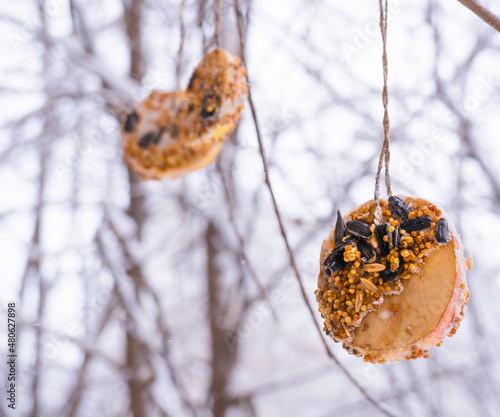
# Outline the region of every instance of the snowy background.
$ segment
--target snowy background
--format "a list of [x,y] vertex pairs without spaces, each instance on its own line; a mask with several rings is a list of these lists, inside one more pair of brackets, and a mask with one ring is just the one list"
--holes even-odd
[[[185,85],[204,52],[214,48],[214,2],[204,0],[160,1],[152,0],[23,0],[0,3],[0,314],[5,318],[8,301],[16,302],[18,334],[17,409],[11,412],[2,394],[0,413],[10,416],[174,416],[219,417],[256,416],[423,416],[500,417],[499,245],[500,223],[500,35],[457,1],[390,1],[388,39],[392,186],[395,193],[420,195],[446,208],[462,237],[466,252],[474,257],[474,270],[468,274],[471,295],[468,312],[457,334],[431,353],[430,359],[381,366],[364,363],[328,340],[329,349],[359,385],[355,385],[326,353],[299,289],[267,189],[254,124],[248,104],[237,130],[226,144],[216,164],[177,180],[142,182],[124,165],[119,131],[126,113],[153,89],[171,90]],[[234,4],[242,11],[247,66],[274,192],[315,320],[321,325],[314,297],[320,246],[334,224],[335,215],[372,198],[376,165],[382,142],[382,73],[378,2],[220,0],[221,42],[226,49],[241,56]],[[6,392],[7,328],[0,327],[0,388]],[[499,2],[485,0],[484,5],[500,15]]]

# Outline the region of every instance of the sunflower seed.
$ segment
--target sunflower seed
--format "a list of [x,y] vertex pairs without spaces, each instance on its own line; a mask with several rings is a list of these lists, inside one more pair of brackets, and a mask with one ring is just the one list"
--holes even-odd
[[330,254],[338,255],[339,254],[343,254],[344,250],[346,246],[354,243],[357,242],[358,238],[354,236],[351,236],[346,238],[332,250]]
[[444,218],[440,218],[436,225],[436,238],[438,242],[443,243],[448,243],[451,239],[451,234],[450,234],[447,220]]
[[372,272],[378,272],[382,271],[386,269],[386,266],[378,263],[370,263],[372,264],[367,264],[363,265],[362,269],[363,271]]
[[339,272],[346,264],[343,258],[343,252],[335,252],[335,248],[328,256],[325,260],[323,264],[325,267],[325,272],[329,277],[333,273]]
[[213,116],[217,113],[220,106],[221,99],[218,95],[217,97],[216,95],[215,100],[213,94],[209,93],[203,98],[201,107],[200,116],[203,118],[208,118]]
[[392,234],[392,239],[393,247],[395,248],[399,247],[400,241],[400,236],[401,238],[400,231],[400,226],[395,226],[395,228]]
[[142,148],[144,148],[148,147],[151,142],[154,142],[155,136],[154,132],[149,132],[140,138],[139,142],[139,146]]
[[406,232],[419,231],[430,227],[432,222],[431,218],[426,216],[417,216],[417,217],[405,221],[401,223],[401,229],[404,229]]
[[358,242],[359,238],[356,236],[348,236],[350,237],[345,237],[342,242],[341,245],[345,246],[344,247],[348,245],[351,245]]
[[194,86],[194,83],[196,79],[196,72],[193,72],[188,83],[187,91],[188,90],[192,90]]
[[385,282],[390,283],[396,280],[398,276],[398,272],[397,271],[393,271],[389,268],[385,270],[388,272],[386,272],[381,274],[381,277]]
[[400,272],[402,271],[403,267],[403,258],[402,260],[400,256],[400,261],[398,265],[398,268],[394,271],[389,267],[388,267],[383,271],[381,272],[380,276],[385,282],[390,283],[396,280]]
[[322,265],[326,266],[325,271],[329,277],[333,273],[335,273],[342,269],[346,264],[343,257],[344,253],[344,250],[346,246],[357,242],[358,238],[354,236],[349,236],[351,237],[346,238],[338,245],[332,250]]
[[124,126],[124,130],[127,132],[133,132],[139,119],[139,117],[136,111],[134,109],[127,117]]
[[375,250],[371,244],[369,242],[361,240],[358,240],[356,244],[358,249],[359,250],[361,254],[361,258],[365,261],[370,261],[374,259],[376,254]]
[[334,236],[334,240],[335,244],[339,244],[342,240],[345,235],[345,223],[341,214],[340,211],[337,211],[337,218],[335,228]]
[[[155,137],[152,141],[153,143],[158,144],[159,140],[160,142],[161,137],[165,131],[165,127],[161,126],[159,130]],[[173,135],[172,136],[173,138]]]
[[381,255],[383,256],[387,256],[388,255],[390,251],[390,247],[389,242],[384,241],[384,236],[388,236],[389,234],[388,229],[389,225],[390,224],[386,223],[384,224],[380,224],[375,227],[375,236],[379,247],[381,251]]
[[175,124],[172,124],[170,127],[170,134],[173,139],[177,139],[178,138],[180,133],[179,130],[179,126]]
[[365,223],[362,222],[358,220],[353,220],[346,223],[346,231],[352,235],[360,237],[365,239],[370,237],[371,235],[370,227]]
[[394,196],[390,196],[388,201],[389,203],[389,208],[392,213],[396,218],[400,220],[404,220],[408,219],[408,216],[410,212],[410,210],[406,203],[398,197]]

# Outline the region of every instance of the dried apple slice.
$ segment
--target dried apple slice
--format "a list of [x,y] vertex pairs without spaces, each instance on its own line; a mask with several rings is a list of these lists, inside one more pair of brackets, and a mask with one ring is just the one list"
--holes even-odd
[[130,167],[144,179],[161,179],[166,176],[174,178],[205,167],[216,159],[226,139],[231,135],[239,120],[248,92],[246,81],[246,72],[239,59],[220,49],[216,49],[205,56],[193,73],[186,91],[168,92],[153,91],[147,98],[140,102],[128,116],[123,126],[122,137],[125,150],[125,158]]
[[[469,296],[466,281],[465,266],[471,267],[471,260],[464,260],[463,248],[460,238],[450,219],[435,205],[423,199],[411,197],[391,197],[390,200],[381,200],[381,216],[376,219],[374,202],[370,201],[349,212],[342,220],[338,218],[336,224],[344,231],[335,233],[335,227],[323,243],[320,257],[321,265],[316,296],[324,322],[324,331],[353,355],[364,357],[365,362],[382,363],[428,356],[428,350],[441,343],[445,336],[454,334],[462,319]],[[366,231],[366,225],[370,230],[370,236]]]

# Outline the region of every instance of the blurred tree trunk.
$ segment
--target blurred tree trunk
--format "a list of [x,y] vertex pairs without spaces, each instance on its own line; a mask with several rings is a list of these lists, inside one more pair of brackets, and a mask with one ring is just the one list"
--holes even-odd
[[[233,343],[229,348],[226,337],[228,330],[224,324],[232,321],[227,319],[228,310],[224,308],[224,303],[227,301],[223,299],[224,288],[222,281],[222,274],[218,264],[218,259],[222,238],[216,225],[210,220],[207,226],[206,233],[207,255],[208,308],[210,325],[212,357],[211,362],[212,376],[209,395],[212,402],[212,411],[214,417],[225,417],[228,406],[228,400],[227,387],[230,376],[237,357],[237,344]],[[231,292],[226,290],[226,294]]]
[[[143,384],[138,375],[139,368],[145,360],[143,349],[131,331],[127,330],[126,337],[126,367],[130,370],[131,374],[128,380],[128,386],[130,393],[130,408],[134,417],[147,417],[147,410],[145,400],[143,396]],[[141,0],[131,0],[130,3],[124,1],[126,30],[130,51],[130,63],[129,76],[142,79],[142,61],[141,30],[141,14],[142,4]],[[128,172],[130,199],[130,204],[127,212],[137,225],[137,239],[141,240],[142,231],[144,219],[144,199],[143,195],[136,195],[137,189],[141,181],[139,177],[128,168]],[[142,278],[142,272],[140,266],[134,264],[128,269],[127,274],[134,280],[136,291]]]

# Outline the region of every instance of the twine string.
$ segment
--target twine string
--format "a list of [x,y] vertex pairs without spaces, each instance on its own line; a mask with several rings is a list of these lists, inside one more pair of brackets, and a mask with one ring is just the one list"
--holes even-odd
[[[184,44],[186,35],[184,19],[183,16],[186,0],[182,0],[179,11],[180,31],[180,39],[177,54],[175,70],[176,84],[176,92],[173,99],[170,107],[173,114],[178,105],[179,97],[178,93],[181,89],[180,81],[181,79],[182,68],[184,49]],[[157,137],[159,141],[159,139],[163,133],[165,129],[164,127],[161,127],[160,131]]]
[[380,14],[380,27],[382,36],[383,52],[382,57],[384,86],[383,84],[382,100],[384,108],[383,126],[384,130],[384,139],[382,149],[379,158],[378,167],[375,182],[375,186],[374,197],[376,210],[375,211],[375,219],[378,224],[381,220],[382,211],[380,205],[380,178],[383,166],[385,165],[385,183],[388,197],[392,195],[389,170],[390,156],[390,120],[388,110],[388,63],[386,47],[387,43],[387,11],[388,9],[387,0],[379,0]]
[[216,47],[218,50],[220,47],[220,22],[221,4],[221,0],[214,0],[215,27],[215,31],[214,36]]
[[186,0],[182,0],[179,11],[180,31],[180,38],[179,47],[177,52],[176,67],[176,87],[177,91],[181,89],[180,82],[184,49],[184,43],[186,34],[184,20],[183,16]]

